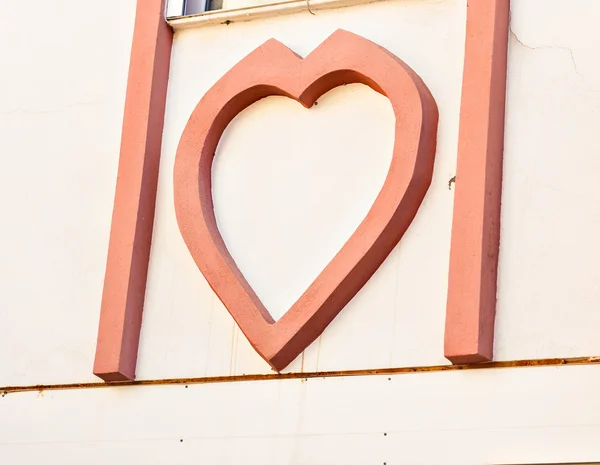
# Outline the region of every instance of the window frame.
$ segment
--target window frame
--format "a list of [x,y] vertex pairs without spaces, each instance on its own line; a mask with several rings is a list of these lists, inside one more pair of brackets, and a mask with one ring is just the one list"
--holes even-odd
[[200,6],[199,11],[195,11],[190,13],[187,12],[189,0],[166,0],[165,11],[165,17],[167,20],[189,16],[198,14],[203,13],[208,11],[207,6],[210,2],[210,0],[200,0]]

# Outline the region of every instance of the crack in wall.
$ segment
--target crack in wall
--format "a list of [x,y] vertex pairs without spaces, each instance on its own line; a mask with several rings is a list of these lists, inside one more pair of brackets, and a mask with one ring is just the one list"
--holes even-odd
[[573,52],[571,48],[565,46],[555,45],[546,45],[534,46],[524,43],[514,31],[512,27],[513,26],[509,26],[509,34],[523,47],[530,50],[541,50],[546,49],[553,50],[551,49],[564,51],[569,54],[575,73],[583,78],[584,76],[579,71]]

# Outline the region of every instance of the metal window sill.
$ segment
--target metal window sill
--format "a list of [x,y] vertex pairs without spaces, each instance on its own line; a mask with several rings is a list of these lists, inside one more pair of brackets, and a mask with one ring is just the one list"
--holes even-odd
[[168,18],[166,22],[175,30],[180,30],[218,24],[228,25],[232,23],[250,21],[256,19],[278,16],[303,12],[308,14],[323,10],[340,8],[383,1],[386,0],[308,0],[292,0],[283,2],[247,7],[236,9],[210,11],[198,14],[185,16]]

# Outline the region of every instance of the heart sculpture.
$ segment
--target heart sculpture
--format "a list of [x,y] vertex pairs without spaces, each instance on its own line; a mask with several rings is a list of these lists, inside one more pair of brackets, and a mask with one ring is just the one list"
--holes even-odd
[[[397,244],[412,221],[431,182],[435,152],[438,113],[435,101],[424,83],[407,65],[383,48],[361,37],[339,29],[304,59],[272,38],[240,61],[208,91],[195,108],[182,135],[177,151],[174,170],[174,192],[177,221],[182,235],[198,267],[257,352],[277,371],[282,370],[325,330],[327,326],[364,285]],[[350,83],[363,83],[390,99],[395,116],[395,139],[391,164],[382,189],[363,221],[337,254],[289,310],[277,322],[273,319],[241,273],[228,251],[217,227],[213,207],[211,169],[217,145],[224,130],[236,115],[256,101],[274,95],[290,97],[309,109],[321,95],[338,86]]]

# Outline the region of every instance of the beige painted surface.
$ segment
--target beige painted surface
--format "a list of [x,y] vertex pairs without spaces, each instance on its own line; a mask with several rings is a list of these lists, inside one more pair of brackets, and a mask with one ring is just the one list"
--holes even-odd
[[0,210],[2,217],[0,248],[0,385],[68,382],[95,379],[91,374],[117,169],[123,108],[135,9],[135,0],[115,0],[96,2],[35,0],[27,2],[2,0],[0,4],[0,155],[2,162],[0,173]]
[[223,0],[223,9],[233,9],[246,7],[251,6],[263,5],[268,4],[273,2],[269,0]]
[[[315,17],[306,13],[277,18],[179,31],[176,35],[150,275],[140,355],[140,377],[203,376],[269,372],[269,367],[256,355],[194,265],[178,233],[172,207],[172,163],[178,139],[192,109],[207,88],[241,57],[272,36],[304,56],[337,27],[346,28],[385,46],[412,66],[431,88],[440,108],[440,135],[433,183],[417,218],[402,241],[374,277],[313,345],[286,370],[307,371],[439,364],[446,362],[442,355],[450,226],[453,196],[447,184],[455,172],[465,1],[393,1],[318,13]],[[509,57],[506,140],[498,310],[495,355],[497,360],[595,355],[600,353],[600,275],[599,216],[594,212],[600,196],[596,181],[600,168],[595,155],[600,147],[595,136],[599,124],[600,67],[595,60],[600,41],[594,22],[600,7],[594,0],[581,0],[566,7],[563,1],[524,0],[513,2]],[[391,116],[383,98],[359,85],[335,90],[323,97],[323,105],[307,111],[282,98],[270,98],[254,105],[236,119],[220,145],[213,175],[216,211],[220,229],[240,267],[273,314],[279,318],[344,241],[363,216],[387,168]]]
[[[440,126],[433,184],[416,219],[402,241],[374,277],[315,343],[287,369],[312,371],[445,363],[442,352],[450,230],[453,196],[447,185],[455,170],[464,39],[465,4],[461,0],[412,2],[402,0],[309,14],[301,14],[237,24],[177,31],[173,52],[150,271],[138,365],[139,378],[221,375],[270,372],[270,368],[252,349],[195,266],[178,230],[174,214],[172,176],[174,155],[182,131],[199,97],[229,68],[261,43],[273,37],[305,56],[337,28],[343,28],[381,44],[406,61],[423,78],[437,100],[440,111]],[[217,223],[241,268],[274,315],[280,316],[301,293],[336,252],[365,215],[381,185],[390,162],[394,120],[388,100],[363,86],[354,85],[336,89],[321,98],[317,107],[307,110],[283,98],[270,98],[251,106],[233,122],[219,146],[213,176]]]
[[218,148],[213,168],[213,193],[217,224],[227,247],[244,275],[273,317],[278,319],[289,309],[333,258],[364,218],[382,187],[390,165],[394,139],[394,114],[388,99],[359,83],[336,88],[318,100],[318,105],[308,110],[285,96],[264,99],[246,110],[231,123]]
[[[139,373],[140,378],[219,375],[268,372],[266,364],[256,355],[193,264],[177,230],[172,205],[172,164],[177,142],[193,106],[210,85],[234,63],[266,39],[274,36],[304,56],[339,26],[383,44],[411,65],[429,85],[440,107],[439,148],[432,187],[408,234],[375,276],[326,331],[287,371],[330,370],[444,363],[442,350],[452,193],[446,182],[454,175],[465,15],[463,0],[429,1],[398,0],[338,10],[181,31],[176,35],[149,283],[140,350]],[[0,74],[0,153],[4,154],[0,200],[5,227],[2,234],[0,281],[0,385],[94,381],[91,373],[115,179],[134,5],[133,1],[95,5],[93,19],[64,2],[60,8],[39,1],[29,29],[10,20],[21,11],[16,3],[1,4],[2,29],[15,39],[1,44],[6,71]],[[600,283],[596,176],[600,169],[596,161],[600,68],[595,58],[600,38],[593,21],[600,9],[594,0],[580,0],[566,8],[561,1],[544,1],[544,15],[537,14],[542,0],[513,1],[509,64],[508,101],[496,359],[598,355]],[[360,85],[336,89],[323,97],[320,106],[307,111],[283,99],[268,99],[251,107],[232,124],[220,148],[215,174],[215,197],[220,226],[240,265],[274,314],[280,315],[359,221],[381,181],[388,159],[390,115],[387,100]],[[248,221],[249,206],[258,203],[260,222]],[[71,23],[70,29],[52,27],[52,17]]]
[[[120,387],[15,393],[0,396],[0,458],[10,464],[236,463],[318,465],[350,464],[487,465],[600,461],[600,366],[493,369],[397,375],[160,386]],[[24,25],[13,20],[23,13],[21,2],[0,2],[0,30],[11,39],[1,41],[0,106],[0,209],[3,221],[0,251],[0,385],[95,381],[91,374],[117,164],[135,1],[66,2],[28,2],[34,12]],[[275,37],[304,56],[339,26],[365,36],[398,54],[424,78],[440,106],[439,146],[433,183],[413,226],[382,268],[325,332],[287,371],[331,370],[445,363],[442,352],[449,241],[453,194],[447,185],[455,170],[465,13],[463,0],[397,0],[346,9],[180,31],[175,39],[152,256],[138,371],[141,378],[184,377],[268,372],[195,267],[178,232],[172,205],[172,163],[179,136],[197,100],[230,66],[269,37]],[[600,115],[600,34],[595,23],[600,7],[596,0],[513,0],[509,64],[507,124],[496,357],[502,360],[600,354],[600,272],[598,163]],[[246,110],[230,127],[218,150],[214,179],[219,227],[239,264],[274,314],[280,315],[364,215],[389,162],[391,116],[387,100],[360,85],[332,90],[309,111],[281,98],[266,99]]]
[[0,421],[0,456],[12,465],[129,464],[162,465],[182,464],[317,465],[411,464],[418,465],[474,465],[563,463],[599,461],[600,409],[600,371],[598,366],[580,366],[486,370],[345,378],[323,378],[274,381],[110,388],[17,393],[0,398],[0,418],[16,418],[14,422]]
[[600,63],[597,58],[600,47],[600,29],[596,26],[600,13],[600,3],[595,0],[560,1],[556,0],[513,0],[508,70],[508,85],[498,310],[496,333],[496,358],[503,359],[576,356],[600,354],[600,243],[600,191],[598,182],[600,175]]

